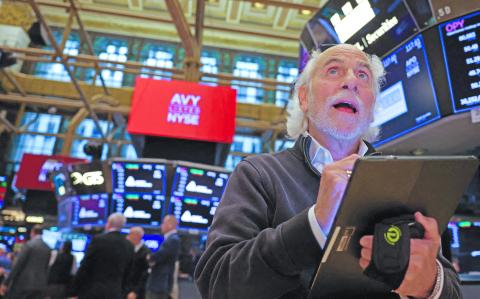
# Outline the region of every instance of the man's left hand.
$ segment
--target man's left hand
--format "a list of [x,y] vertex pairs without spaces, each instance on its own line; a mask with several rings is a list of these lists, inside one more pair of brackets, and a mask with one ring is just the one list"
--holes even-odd
[[[411,239],[410,244],[410,261],[404,279],[399,287],[395,292],[402,296],[410,296],[418,298],[427,298],[431,294],[435,284],[437,272],[436,258],[440,248],[441,240],[436,219],[425,216],[419,212],[415,212],[415,220],[423,226],[425,230],[424,239]],[[370,262],[372,254],[373,240],[373,236],[365,236],[360,239],[360,245],[362,246],[361,257],[359,263],[362,269],[366,269]]]

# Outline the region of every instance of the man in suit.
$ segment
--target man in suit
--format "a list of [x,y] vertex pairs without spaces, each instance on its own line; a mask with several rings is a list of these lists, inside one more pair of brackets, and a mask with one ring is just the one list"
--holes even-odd
[[94,237],[88,247],[84,258],[76,275],[74,285],[74,290],[80,299],[116,299],[126,295],[127,286],[127,279],[130,272],[133,260],[134,250],[133,246],[120,232],[121,228],[125,225],[126,219],[123,214],[115,213],[109,216],[105,229],[105,233]]
[[146,283],[148,276],[148,271],[149,267],[148,260],[151,253],[150,249],[145,245],[142,239],[144,234],[143,228],[139,227],[132,227],[126,239],[131,242],[134,247],[135,254],[134,252],[133,264],[131,272],[130,271],[128,286],[129,284],[129,291],[126,299],[145,299],[145,289]]
[[173,286],[174,279],[175,263],[178,258],[180,247],[180,239],[176,231],[177,223],[177,219],[172,215],[167,215],[164,219],[161,225],[161,231],[164,236],[164,241],[157,252],[152,254],[150,258],[151,272],[146,285],[147,292],[146,295],[146,299],[169,299]]
[[[324,253],[325,245],[355,162],[361,156],[372,154],[376,150],[366,141],[374,139],[375,132],[369,127],[373,120],[374,108],[384,71],[382,63],[376,56],[370,56],[352,45],[344,44],[334,46],[322,52],[315,51],[296,83],[287,124],[288,134],[297,140],[293,148],[279,153],[246,157],[233,171],[209,231],[206,250],[198,262],[195,274],[196,282],[203,298],[265,298],[300,299],[307,298],[311,281]],[[440,238],[436,220],[417,212],[414,219],[425,228],[425,238],[412,240],[410,248],[410,262],[401,285],[392,292],[382,294],[380,298],[435,298],[448,299],[461,298],[458,277],[450,264],[439,254]],[[364,236],[360,241],[361,250],[359,264],[363,269],[371,262],[373,236]]]
[[30,235],[31,239],[23,246],[19,255],[14,263],[13,269],[4,284],[4,288],[8,290],[6,298],[11,299],[43,299],[44,293],[47,286],[48,268],[50,258],[51,250],[42,239],[42,227],[36,224],[32,229]]

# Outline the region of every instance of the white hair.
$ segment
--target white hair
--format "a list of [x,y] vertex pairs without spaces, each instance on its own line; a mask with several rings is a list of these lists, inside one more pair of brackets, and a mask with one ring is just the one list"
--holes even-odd
[[120,230],[124,226],[126,222],[126,218],[123,214],[119,213],[112,213],[108,218],[107,222],[110,226],[111,228]]
[[[300,106],[299,91],[301,86],[306,86],[307,90],[311,91],[312,80],[317,66],[322,56],[322,52],[318,50],[312,52],[311,57],[307,64],[295,83],[293,96],[288,108],[287,129],[288,136],[293,139],[297,139],[301,135],[307,130],[307,115],[302,110]],[[373,86],[375,97],[377,96],[384,81],[384,68],[380,59],[375,55],[371,55],[365,54],[368,60],[373,79]],[[362,137],[364,139],[370,142],[376,141],[380,131],[378,127],[369,127]],[[339,46],[346,46],[344,45],[336,45]]]

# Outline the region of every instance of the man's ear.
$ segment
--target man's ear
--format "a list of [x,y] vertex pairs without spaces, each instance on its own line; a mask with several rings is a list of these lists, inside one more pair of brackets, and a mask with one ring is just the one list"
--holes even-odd
[[308,104],[308,90],[307,86],[304,85],[299,87],[298,95],[299,97],[299,103],[301,110],[305,113],[307,112]]

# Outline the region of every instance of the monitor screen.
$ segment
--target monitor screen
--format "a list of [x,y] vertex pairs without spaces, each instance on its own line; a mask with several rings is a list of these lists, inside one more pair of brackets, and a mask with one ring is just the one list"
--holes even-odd
[[346,43],[353,44],[368,53],[375,54],[380,56],[386,53],[395,46],[413,34],[417,31],[417,27],[413,18],[409,12],[403,1],[386,0],[331,0],[326,3],[313,18],[319,22],[324,22],[323,27],[327,27],[325,31],[329,32],[334,31],[338,38],[339,43]]
[[1,210],[4,206],[4,203],[7,192],[7,177],[5,176],[0,176],[0,208]]
[[68,166],[69,180],[69,184],[74,193],[78,195],[81,194],[90,194],[105,193],[111,191],[111,185],[109,179],[108,173],[106,170],[106,164],[101,162],[93,162],[89,163],[86,163],[70,165]]
[[479,275],[480,273],[480,219],[475,221],[469,220],[458,220],[449,222],[448,227],[451,232],[452,240],[451,245],[452,257],[452,261],[456,269],[461,275],[461,276],[474,274]]
[[105,224],[107,215],[108,205],[108,194],[105,193],[101,194],[86,194],[73,197],[69,200],[72,200],[72,225],[74,226],[93,225],[97,225],[101,226]]
[[381,130],[380,134],[380,138],[375,144],[377,146],[389,141],[440,118],[440,114],[427,56],[425,51],[423,39],[422,35],[417,35],[382,60],[386,73],[386,81],[376,101],[373,126],[380,126]]
[[144,244],[153,252],[157,252],[164,240],[164,238],[162,235],[150,234],[145,234],[143,237]]
[[479,9],[480,5],[480,0],[467,0],[469,1],[461,0],[430,0],[433,12],[437,20],[438,21],[442,21],[454,18],[469,12],[471,12]]
[[445,62],[453,109],[455,113],[469,110],[480,105],[480,54],[479,50],[480,24],[480,11],[473,14],[444,23],[439,26],[440,36]]
[[207,230],[211,224],[213,217],[224,191],[230,174],[225,169],[196,165],[181,164],[176,166],[173,181],[170,205],[170,211],[178,218],[180,228],[189,229]]
[[112,187],[114,193],[146,193],[166,196],[166,163],[126,162],[118,162],[112,162]]
[[121,213],[127,218],[126,226],[134,226],[138,225],[143,226],[160,226],[165,203],[165,196],[157,194],[133,193],[112,193],[112,207],[111,211]]

